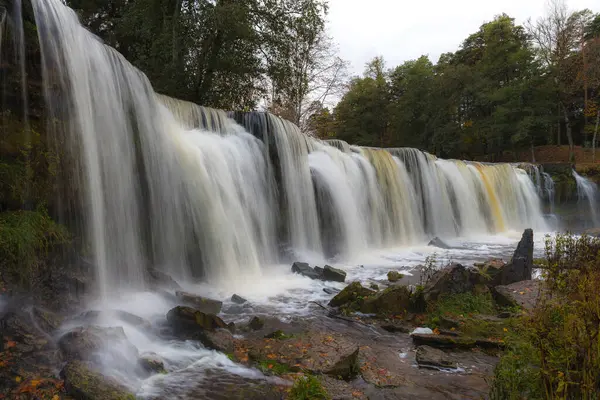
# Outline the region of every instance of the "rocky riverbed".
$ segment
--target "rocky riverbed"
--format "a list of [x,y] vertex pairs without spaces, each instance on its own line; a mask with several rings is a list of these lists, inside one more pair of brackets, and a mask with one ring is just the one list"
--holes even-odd
[[308,375],[331,399],[478,399],[487,397],[495,365],[504,346],[503,335],[518,321],[519,315],[532,307],[539,295],[539,284],[533,278],[533,232],[526,230],[512,258],[506,262],[493,258],[470,266],[452,262],[436,272],[422,267],[419,274],[406,276],[391,270],[386,280],[347,282],[346,272],[334,267],[315,268],[303,263],[294,263],[293,271],[320,282],[334,282],[320,299],[309,304],[310,315],[271,315],[237,294],[224,302],[187,292],[169,277],[153,273],[157,295],[170,309],[161,316],[150,317],[116,309],[71,311],[66,317],[14,296],[5,296],[0,322],[0,397],[20,399],[165,399],[257,399],[312,398],[298,396],[297,387]]

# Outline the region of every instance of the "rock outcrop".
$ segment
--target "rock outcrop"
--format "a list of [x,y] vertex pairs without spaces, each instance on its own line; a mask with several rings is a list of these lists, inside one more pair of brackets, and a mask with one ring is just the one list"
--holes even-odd
[[223,302],[194,294],[182,291],[177,291],[176,295],[178,299],[202,312],[210,314],[218,314],[221,310]]
[[369,297],[375,295],[375,291],[365,288],[358,282],[353,282],[350,284],[340,292],[329,302],[329,306],[338,307],[352,303],[356,303],[357,309],[359,309],[364,300]]
[[457,363],[450,358],[448,354],[443,351],[429,346],[424,345],[418,347],[416,353],[416,360],[420,368],[431,368],[435,369],[444,368],[449,368],[453,369],[457,368]]
[[346,278],[346,272],[345,272],[340,269],[334,268],[328,265],[326,265],[323,269],[323,280],[327,281],[344,282]]
[[170,310],[167,315],[167,320],[171,326],[175,335],[181,339],[192,340],[197,340],[203,343],[206,347],[220,351],[229,352],[233,350],[233,337],[231,332],[235,329],[234,324],[227,324],[220,318],[213,314],[208,314],[192,308],[183,306],[179,306]]
[[295,262],[292,266],[292,272],[310,278],[310,279],[327,281],[344,282],[346,277],[346,272],[340,269],[334,268],[328,265],[322,268],[317,266],[313,268],[306,263],[302,262]]
[[134,400],[135,396],[124,387],[115,381],[95,371],[91,364],[79,361],[71,361],[65,365],[60,374],[61,378],[64,379],[64,385],[66,393],[74,399],[83,400]]
[[424,288],[423,293],[424,300],[428,302],[437,300],[442,295],[448,295],[465,293],[470,292],[485,291],[485,286],[482,275],[474,269],[469,268],[457,263],[453,263],[436,272]]
[[400,280],[404,277],[404,275],[396,271],[389,271],[387,275],[388,281],[392,282],[396,282]]
[[411,305],[411,293],[406,286],[392,286],[365,299],[359,310],[363,313],[368,314],[375,314],[389,316],[394,316],[403,314],[407,312]]

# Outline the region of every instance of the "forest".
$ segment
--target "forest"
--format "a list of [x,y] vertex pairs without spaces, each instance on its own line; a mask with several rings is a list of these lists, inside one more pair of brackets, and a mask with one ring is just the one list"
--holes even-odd
[[327,2],[323,0],[216,0],[110,0],[69,0],[68,4],[79,12],[84,23],[146,74],[158,92],[207,106],[229,110],[263,109],[296,123],[306,132],[323,139],[338,138],[357,145],[385,147],[416,147],[440,156],[470,159],[485,157],[492,161],[503,152],[520,150],[548,144],[591,147],[597,131],[600,108],[600,15],[590,10],[570,10],[559,0],[549,3],[545,16],[518,25],[508,14],[498,15],[464,40],[456,51],[443,54],[436,63],[426,55],[398,66],[388,66],[381,56],[366,64],[363,76],[349,77],[349,64],[340,57],[334,40],[327,32]]

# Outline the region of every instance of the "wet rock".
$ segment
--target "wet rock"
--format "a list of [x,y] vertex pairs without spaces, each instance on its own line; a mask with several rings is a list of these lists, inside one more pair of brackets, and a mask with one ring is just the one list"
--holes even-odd
[[[11,311],[4,314],[0,320],[0,337],[9,337],[15,344],[14,351],[20,354],[38,352],[46,348],[49,344],[47,337],[36,327],[34,322],[29,314],[22,312],[13,312]],[[0,339],[0,352],[4,351],[5,341]]]
[[387,324],[381,325],[381,328],[386,331],[392,333],[403,333],[407,334],[411,332],[411,328],[405,325],[397,323],[389,323]]
[[220,313],[223,303],[220,301],[204,297],[190,293],[182,291],[177,291],[176,294],[177,298],[178,298],[185,303],[192,306],[198,310],[204,313],[212,314],[216,314]]
[[373,290],[378,291],[380,289],[378,284],[374,283],[370,283],[369,288]]
[[334,295],[340,292],[340,290],[333,288],[323,288],[323,291],[328,294],[333,295]]
[[213,314],[205,313],[199,310],[190,307],[182,306],[177,306],[169,311],[167,314],[167,320],[175,330],[181,333],[189,332],[193,334],[199,330],[213,331],[220,328],[224,330],[228,328],[227,324],[220,318]]
[[223,310],[223,313],[228,314],[232,314],[236,315],[243,314],[245,310],[242,306],[235,304],[231,306],[230,306]]
[[472,338],[460,336],[456,336],[429,334],[419,334],[415,333],[410,335],[415,345],[419,346],[426,345],[437,348],[466,349],[477,347],[492,349],[503,349],[505,346],[503,342],[482,338]]
[[231,301],[237,304],[243,304],[247,302],[247,300],[242,297],[237,295],[238,294],[234,294],[231,299]]
[[452,247],[447,244],[438,237],[434,237],[428,244],[428,246],[437,247],[443,249],[451,249]]
[[356,348],[356,350],[350,354],[346,356],[341,357],[340,360],[335,363],[333,367],[325,371],[324,370],[325,374],[329,375],[338,379],[349,381],[357,377],[360,372],[360,367],[358,362],[359,358],[359,348]]
[[315,266],[314,269],[314,271],[318,274],[320,279],[323,279],[324,269],[324,268],[317,266]]
[[48,335],[50,335],[59,328],[62,323],[63,318],[56,314],[48,310],[37,307],[33,307],[31,313],[33,321],[42,332]]
[[135,396],[124,387],[115,381],[93,370],[92,366],[88,363],[77,361],[71,361],[65,365],[60,374],[61,378],[64,379],[64,385],[66,393],[75,399],[82,400],[134,400]]
[[358,302],[362,303],[364,299],[375,294],[376,292],[364,287],[358,282],[353,282],[350,284],[340,292],[329,302],[329,306],[337,307],[351,303]]
[[435,273],[424,288],[423,292],[424,300],[427,302],[436,301],[440,295],[448,295],[465,293],[474,291],[477,287],[481,287],[483,278],[477,271],[467,268],[460,264],[456,263],[452,263]]
[[492,289],[492,295],[497,304],[508,307],[517,306],[523,307],[526,310],[532,310],[536,305],[541,293],[541,284],[539,280],[529,280],[512,283],[508,285],[503,285],[497,286]]
[[411,305],[411,293],[407,287],[403,286],[392,286],[365,299],[360,309],[360,311],[367,314],[390,315],[399,315],[405,313]]
[[517,282],[531,280],[532,278],[533,264],[533,231],[526,228],[510,262],[503,267],[501,272],[498,277],[494,279],[493,284],[498,285],[508,285]]
[[326,265],[323,270],[323,279],[327,281],[329,281],[344,282],[346,278],[346,272],[340,269],[337,269],[332,267],[328,265]]
[[265,324],[264,320],[262,318],[255,316],[254,316],[249,323],[248,326],[251,330],[259,330],[263,328]]
[[206,347],[224,352],[229,352],[233,351],[233,337],[230,329],[235,329],[235,325],[227,324],[220,318],[213,314],[208,314],[192,308],[183,306],[178,306],[169,311],[167,315],[167,320],[171,325],[176,336],[182,339],[198,340],[203,343]]
[[99,320],[115,318],[121,321],[136,327],[148,330],[152,329],[152,324],[148,321],[143,318],[128,312],[121,310],[114,310],[104,311],[93,310],[85,312],[80,318],[88,322],[95,322]]
[[164,365],[164,361],[155,353],[145,353],[140,356],[138,360],[138,364],[142,369],[142,370],[148,374],[156,374],[158,373],[163,374],[167,372]]
[[292,272],[295,273],[305,276],[312,279],[321,279],[322,275],[317,271],[309,266],[307,263],[301,262],[295,262],[292,266]]
[[396,282],[400,280],[404,277],[404,275],[396,271],[389,271],[387,275],[388,280],[391,282]]
[[431,368],[435,369],[442,368],[450,368],[454,369],[457,368],[457,363],[450,358],[448,354],[447,354],[441,350],[428,346],[421,346],[417,348],[416,355],[416,360],[420,368]]
[[169,275],[157,269],[153,268],[150,268],[147,270],[148,274],[148,278],[150,286],[154,289],[165,288],[174,290],[181,289],[181,286]]
[[114,355],[117,359],[130,360],[138,357],[138,351],[136,347],[130,343],[122,327],[113,327],[107,328],[91,326],[89,327],[79,327],[63,335],[58,341],[58,345],[62,355],[65,360],[73,360],[90,361],[95,360],[99,352],[106,351]]

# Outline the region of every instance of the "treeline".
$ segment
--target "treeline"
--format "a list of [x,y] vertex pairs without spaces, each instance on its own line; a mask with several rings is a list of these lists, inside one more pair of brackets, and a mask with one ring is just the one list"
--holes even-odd
[[568,12],[563,3],[556,2],[550,6],[547,15],[535,22],[529,21],[524,26],[516,25],[513,19],[504,14],[481,26],[479,30],[467,38],[456,52],[443,54],[435,65],[426,55],[389,69],[382,58],[376,58],[367,65],[364,75],[351,80],[348,90],[334,109],[324,108],[311,117],[310,127],[317,136],[324,138],[339,138],[351,143],[369,146],[414,146],[444,157],[496,159],[502,152],[550,144],[590,145],[596,131],[600,114],[600,15],[587,10]]
[[346,63],[339,58],[332,40],[325,33],[325,21],[328,9],[326,0],[68,0],[67,4],[78,12],[84,25],[121,53],[133,64],[147,74],[157,92],[206,106],[230,110],[250,110],[265,106],[270,110],[301,125],[311,110],[328,104],[327,100],[344,82]]

